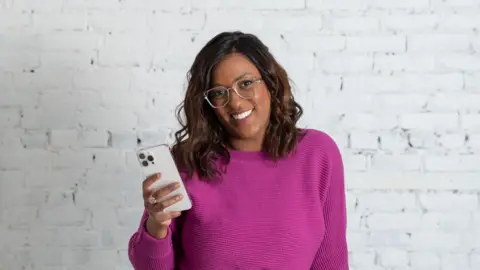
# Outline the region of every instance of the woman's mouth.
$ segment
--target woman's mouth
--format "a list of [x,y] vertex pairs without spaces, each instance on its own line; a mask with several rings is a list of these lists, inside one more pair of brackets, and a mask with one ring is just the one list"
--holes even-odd
[[232,117],[236,120],[241,120],[246,118],[251,115],[251,114],[253,110],[254,109],[250,109],[250,110],[240,113],[236,114],[232,114]]

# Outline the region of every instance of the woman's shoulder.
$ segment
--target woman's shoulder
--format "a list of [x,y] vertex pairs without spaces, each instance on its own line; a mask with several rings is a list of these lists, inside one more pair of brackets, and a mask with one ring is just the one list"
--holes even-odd
[[308,128],[303,128],[305,129],[300,129],[301,133],[301,137],[299,143],[299,145],[303,146],[308,149],[328,151],[338,151],[338,146],[334,138],[326,132],[320,130]]
[[320,159],[319,162],[322,162],[327,160],[331,162],[336,162],[341,161],[341,153],[337,143],[333,137],[327,133],[327,132],[315,129],[301,129],[302,134],[300,138],[299,143],[297,147],[297,151],[301,154],[306,155],[314,159]]

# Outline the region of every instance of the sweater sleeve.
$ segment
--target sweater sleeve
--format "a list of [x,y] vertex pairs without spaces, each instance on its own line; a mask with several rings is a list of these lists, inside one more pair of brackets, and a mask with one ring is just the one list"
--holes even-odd
[[175,219],[172,219],[172,223],[170,224],[167,236],[163,239],[157,239],[149,235],[146,229],[146,222],[148,219],[148,214],[145,210],[144,212],[138,229],[130,238],[128,245],[128,253],[129,259],[135,270],[171,270],[175,268],[174,244],[175,226]]
[[330,140],[328,144],[329,159],[326,165],[328,172],[322,180],[327,182],[326,186],[327,188],[324,196],[323,212],[325,224],[325,233],[324,238],[317,252],[310,270],[348,270],[348,251],[346,237],[346,229],[347,225],[344,174],[343,162],[338,148],[334,141]]

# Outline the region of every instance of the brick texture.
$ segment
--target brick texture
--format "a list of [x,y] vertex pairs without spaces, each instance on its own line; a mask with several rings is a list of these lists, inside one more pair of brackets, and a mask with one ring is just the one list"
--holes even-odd
[[289,72],[295,84],[295,95],[306,111],[300,126],[322,129],[333,136],[342,150],[345,160],[348,207],[348,236],[351,268],[357,270],[480,269],[480,46],[480,2],[475,0],[277,0],[261,1],[167,0],[163,1],[71,0],[34,1],[30,0],[0,0],[0,269],[63,269],[131,269],[126,252],[128,238],[137,227],[142,207],[140,192],[141,176],[133,154],[134,147],[172,141],[172,133],[177,127],[173,112],[185,89],[185,74],[195,55],[205,42],[220,31],[237,29],[258,34]]

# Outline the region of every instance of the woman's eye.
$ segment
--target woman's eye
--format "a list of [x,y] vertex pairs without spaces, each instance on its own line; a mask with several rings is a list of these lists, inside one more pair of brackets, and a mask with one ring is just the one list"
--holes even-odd
[[241,88],[247,88],[251,86],[252,83],[253,85],[253,81],[251,80],[243,80],[245,81],[241,81],[239,84]]
[[222,89],[223,90],[214,90],[210,92],[210,96],[213,98],[216,98],[221,97],[226,95],[226,90]]

